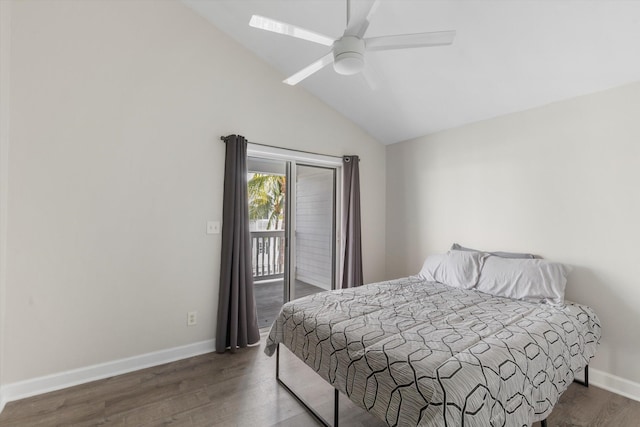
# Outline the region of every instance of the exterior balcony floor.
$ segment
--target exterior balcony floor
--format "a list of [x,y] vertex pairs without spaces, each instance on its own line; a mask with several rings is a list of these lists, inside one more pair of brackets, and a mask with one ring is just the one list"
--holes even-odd
[[[270,327],[278,314],[283,304],[284,294],[284,279],[275,279],[277,280],[261,281],[254,282],[254,294],[256,302],[259,328],[270,328]],[[315,293],[324,291],[325,289],[297,280],[294,285],[295,287],[294,292],[295,298],[299,298],[305,296]]]

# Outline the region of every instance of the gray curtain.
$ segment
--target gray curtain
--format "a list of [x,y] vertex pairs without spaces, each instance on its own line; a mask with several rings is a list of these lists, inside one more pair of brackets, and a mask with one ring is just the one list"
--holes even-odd
[[224,190],[221,260],[216,340],[216,352],[223,353],[228,347],[233,353],[237,348],[256,343],[260,340],[253,286],[247,190],[247,141],[243,136],[231,135],[223,138],[226,144]]
[[343,267],[342,288],[347,288],[363,285],[362,259],[361,236],[360,184],[359,179],[359,156],[343,156],[343,207],[342,205]]

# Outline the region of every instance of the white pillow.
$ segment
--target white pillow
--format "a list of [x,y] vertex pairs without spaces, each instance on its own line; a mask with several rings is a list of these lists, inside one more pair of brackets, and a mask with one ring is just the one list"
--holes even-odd
[[568,274],[572,271],[569,266],[540,259],[510,259],[490,256],[484,263],[477,286],[477,290],[494,295],[536,302],[546,302],[556,305],[564,304],[564,293]]
[[435,277],[435,273],[446,256],[446,254],[433,254],[435,255],[430,255],[426,258],[420,271],[418,274],[418,276],[428,281],[432,281],[433,282],[437,281]]
[[466,289],[471,289],[476,286],[484,260],[489,256],[487,253],[452,250],[445,255],[432,255],[427,257],[419,274],[419,276],[429,281],[433,281],[443,283],[455,287]]

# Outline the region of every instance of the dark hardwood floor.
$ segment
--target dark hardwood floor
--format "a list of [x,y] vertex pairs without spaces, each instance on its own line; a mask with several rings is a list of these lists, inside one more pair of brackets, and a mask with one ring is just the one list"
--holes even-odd
[[[0,427],[44,426],[263,426],[317,426],[316,421],[275,381],[275,358],[266,357],[262,345],[238,351],[236,354],[207,354],[9,403],[0,416]],[[548,420],[549,427],[564,426],[606,426],[627,427],[640,426],[640,403],[592,386],[587,388],[574,383],[565,393]],[[287,351],[282,351],[281,376],[328,419],[332,419],[333,395],[331,387]],[[341,426],[377,427],[385,425],[351,403],[342,395],[340,402]]]
[[[256,301],[258,316],[258,323],[260,328],[269,328],[278,314],[283,304],[283,279],[265,282],[256,282],[254,285],[254,294]],[[294,289],[295,299],[325,290],[310,284],[297,280],[295,280]]]

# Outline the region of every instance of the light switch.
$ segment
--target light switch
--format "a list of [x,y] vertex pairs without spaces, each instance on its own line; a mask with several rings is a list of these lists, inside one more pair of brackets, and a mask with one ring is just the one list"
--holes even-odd
[[208,221],[207,224],[207,234],[219,234],[220,232],[220,221]]

